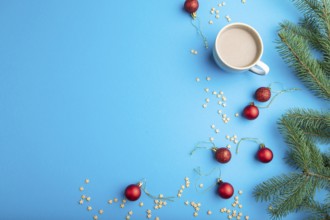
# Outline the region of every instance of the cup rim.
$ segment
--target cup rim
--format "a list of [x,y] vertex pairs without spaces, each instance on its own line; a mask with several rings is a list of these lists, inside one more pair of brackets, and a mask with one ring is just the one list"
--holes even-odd
[[[257,62],[260,61],[261,57],[263,53],[263,42],[259,33],[251,26],[247,24],[239,22],[235,22],[227,25],[222,28],[217,35],[215,42],[215,48],[218,58],[227,66],[232,69],[237,70],[247,70],[256,65]],[[255,62],[254,62],[248,66],[242,67],[236,67],[229,64],[222,58],[219,51],[218,50],[218,46],[217,48],[216,43],[220,37],[221,34],[227,29],[233,26],[243,26],[254,32],[260,42],[261,48],[260,47],[260,52]]]

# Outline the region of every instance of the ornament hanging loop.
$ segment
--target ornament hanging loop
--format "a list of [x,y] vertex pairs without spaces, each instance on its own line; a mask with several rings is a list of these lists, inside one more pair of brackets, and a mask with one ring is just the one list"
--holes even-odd
[[239,142],[238,141],[236,149],[236,153],[237,155],[239,151],[239,147],[242,141],[251,141],[255,143],[259,144],[260,148],[261,146],[265,147],[265,146],[261,140],[257,138],[241,138]]
[[276,93],[271,99],[269,103],[265,106],[256,106],[259,108],[269,108],[272,103],[276,98],[278,96],[281,94],[288,92],[298,91],[302,89],[296,88],[290,88],[292,89],[288,89],[277,91]]

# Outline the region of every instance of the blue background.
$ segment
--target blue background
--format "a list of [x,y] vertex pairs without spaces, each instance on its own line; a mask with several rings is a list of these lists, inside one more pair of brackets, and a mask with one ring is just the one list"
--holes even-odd
[[[202,28],[211,46],[217,33],[227,22],[224,16],[230,15],[232,22],[242,22],[250,24],[258,30],[264,42],[263,60],[271,67],[270,75],[263,77],[248,73],[225,73],[218,69],[211,57],[211,49],[205,50],[201,40],[192,26],[190,16],[182,10],[183,1],[102,1],[9,1],[1,0],[0,6],[0,219],[91,219],[98,209],[104,209],[104,214],[98,219],[124,219],[129,209],[134,211],[132,219],[145,219],[145,210],[152,207],[153,201],[144,195],[139,199],[145,203],[143,209],[136,203],[128,203],[124,209],[120,209],[118,204],[108,205],[107,200],[116,197],[120,199],[126,186],[146,177],[149,191],[155,194],[175,195],[187,175],[193,181],[190,188],[184,191],[182,198],[160,210],[153,210],[153,218],[158,216],[162,219],[194,219],[192,207],[182,204],[187,200],[203,203],[198,219],[225,219],[225,215],[220,215],[219,208],[231,206],[232,200],[223,200],[212,191],[201,193],[195,191],[193,168],[199,166],[207,172],[218,166],[210,152],[201,151],[190,157],[189,152],[198,141],[206,141],[213,135],[217,147],[229,144],[224,135],[236,134],[240,137],[256,137],[262,139],[273,151],[275,156],[271,164],[262,164],[253,159],[258,146],[253,143],[243,143],[239,155],[234,155],[230,163],[221,166],[223,179],[233,184],[235,190],[242,189],[245,193],[239,198],[243,205],[243,213],[249,215],[251,219],[268,219],[266,203],[256,203],[252,196],[253,186],[273,176],[291,170],[283,161],[286,147],[277,129],[276,121],[288,108],[295,107],[325,108],[324,104],[309,92],[281,59],[275,48],[276,33],[279,22],[285,19],[296,21],[300,15],[289,0],[270,1],[256,0],[242,4],[240,0],[228,0],[225,7],[220,8],[220,19],[216,19],[209,12],[212,7],[217,8],[218,1],[201,1],[198,13]],[[253,121],[233,117],[236,112],[240,112],[251,101],[256,88],[268,85],[272,82],[281,82],[285,88],[298,87],[304,91],[285,94],[279,97],[269,109],[262,110],[258,119]],[[230,124],[224,125],[216,112],[218,108],[215,98],[203,91],[207,86],[211,90],[224,91],[227,98],[227,107],[222,109],[231,119]],[[77,204],[82,193],[77,189],[81,186],[85,187],[84,193],[91,196],[93,211],[86,212],[86,201],[83,206]],[[214,182],[217,175],[213,174],[200,180],[206,187]],[[221,131],[217,136],[209,126],[214,123]],[[205,98],[210,98],[211,102],[206,110],[202,108]],[[289,215],[286,219],[300,219],[304,214]],[[190,49],[198,50],[198,55],[191,55]],[[87,178],[92,181],[87,185],[82,182]],[[207,216],[206,210],[212,210],[214,214]],[[195,82],[196,77],[202,78],[200,83]],[[213,78],[209,82],[205,80],[206,76]],[[207,23],[213,19],[213,26]]]

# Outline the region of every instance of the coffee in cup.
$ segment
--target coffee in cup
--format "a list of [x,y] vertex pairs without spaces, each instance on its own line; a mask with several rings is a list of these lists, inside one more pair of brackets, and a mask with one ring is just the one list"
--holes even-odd
[[228,25],[221,29],[217,36],[214,47],[213,51],[213,55],[215,60],[219,67],[225,70],[239,72],[249,70],[254,73],[261,75],[266,75],[269,71],[269,67],[264,63],[260,60],[263,53],[263,45],[262,40],[260,36],[256,30],[250,26],[242,23],[234,23]]

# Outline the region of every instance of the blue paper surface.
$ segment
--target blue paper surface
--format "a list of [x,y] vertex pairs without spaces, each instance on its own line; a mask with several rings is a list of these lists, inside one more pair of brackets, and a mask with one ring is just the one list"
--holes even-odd
[[[325,104],[310,93],[281,59],[276,49],[278,23],[286,19],[296,22],[301,15],[290,1],[282,0],[277,1],[249,0],[243,5],[240,0],[228,0],[225,7],[218,8],[218,1],[200,1],[198,15],[203,31],[211,47],[219,30],[228,23],[225,16],[229,15],[233,22],[244,22],[254,27],[260,34],[264,43],[264,53],[262,60],[270,66],[270,74],[262,77],[249,73],[223,73],[213,62],[210,49],[204,49],[202,40],[191,24],[191,17],[182,9],[183,1],[103,1],[13,1],[0,1],[0,192],[1,196],[0,219],[90,219],[102,208],[105,213],[98,219],[124,219],[128,211],[134,211],[132,219],[146,219],[146,209],[152,209],[152,220],[157,216],[161,219],[226,219],[226,215],[219,213],[220,208],[231,206],[233,199],[225,200],[218,197],[213,189],[203,193],[195,191],[196,174],[192,170],[199,165],[206,173],[217,167],[221,167],[221,178],[235,186],[235,195],[239,189],[245,191],[240,197],[243,214],[258,220],[269,219],[266,203],[257,203],[252,196],[253,187],[265,180],[279,174],[292,171],[283,161],[287,148],[277,128],[276,122],[285,111],[294,107],[325,108]],[[181,198],[159,210],[153,210],[153,201],[143,194],[139,201],[145,202],[143,207],[138,207],[138,202],[129,203],[121,210],[119,203],[108,205],[107,201],[116,197],[122,200],[125,187],[146,178],[148,191],[154,194],[176,195],[186,176],[191,179],[191,187],[184,191]],[[254,121],[233,116],[253,100],[253,93],[259,86],[267,86],[273,82],[281,82],[284,88],[298,87],[304,90],[297,92],[284,94],[274,101],[270,108],[260,110],[260,117]],[[264,165],[253,158],[259,146],[248,142],[242,144],[239,155],[234,154],[234,144],[226,140],[225,136],[237,134],[238,138],[253,137],[261,139],[274,153],[273,162]],[[232,145],[233,158],[228,164],[219,165],[208,151],[200,151],[190,157],[189,153],[198,141],[207,141],[214,136],[216,146]],[[228,100],[225,108],[218,105],[211,91],[223,91]],[[202,206],[197,218],[193,217],[193,207],[184,205],[185,201],[201,202]],[[217,172],[197,180],[206,187],[213,184],[217,177]],[[89,213],[86,209],[88,202],[78,204],[81,194],[90,195],[93,209]],[[224,124],[217,112],[221,108],[231,119],[228,124]],[[212,7],[219,9],[221,18],[217,19],[210,12]],[[305,213],[288,215],[285,219],[301,219]],[[213,124],[221,130],[218,135],[209,126]],[[211,98],[207,109],[201,108],[207,98]],[[198,50],[198,55],[191,55],[191,49]],[[90,179],[90,184],[83,184],[86,178]],[[198,84],[195,80],[196,76],[202,79]],[[213,211],[210,217],[205,213],[209,210]],[[78,191],[80,186],[86,189],[82,192]],[[211,92],[205,93],[204,88],[209,88]],[[210,81],[205,80],[207,76],[211,77]]]

